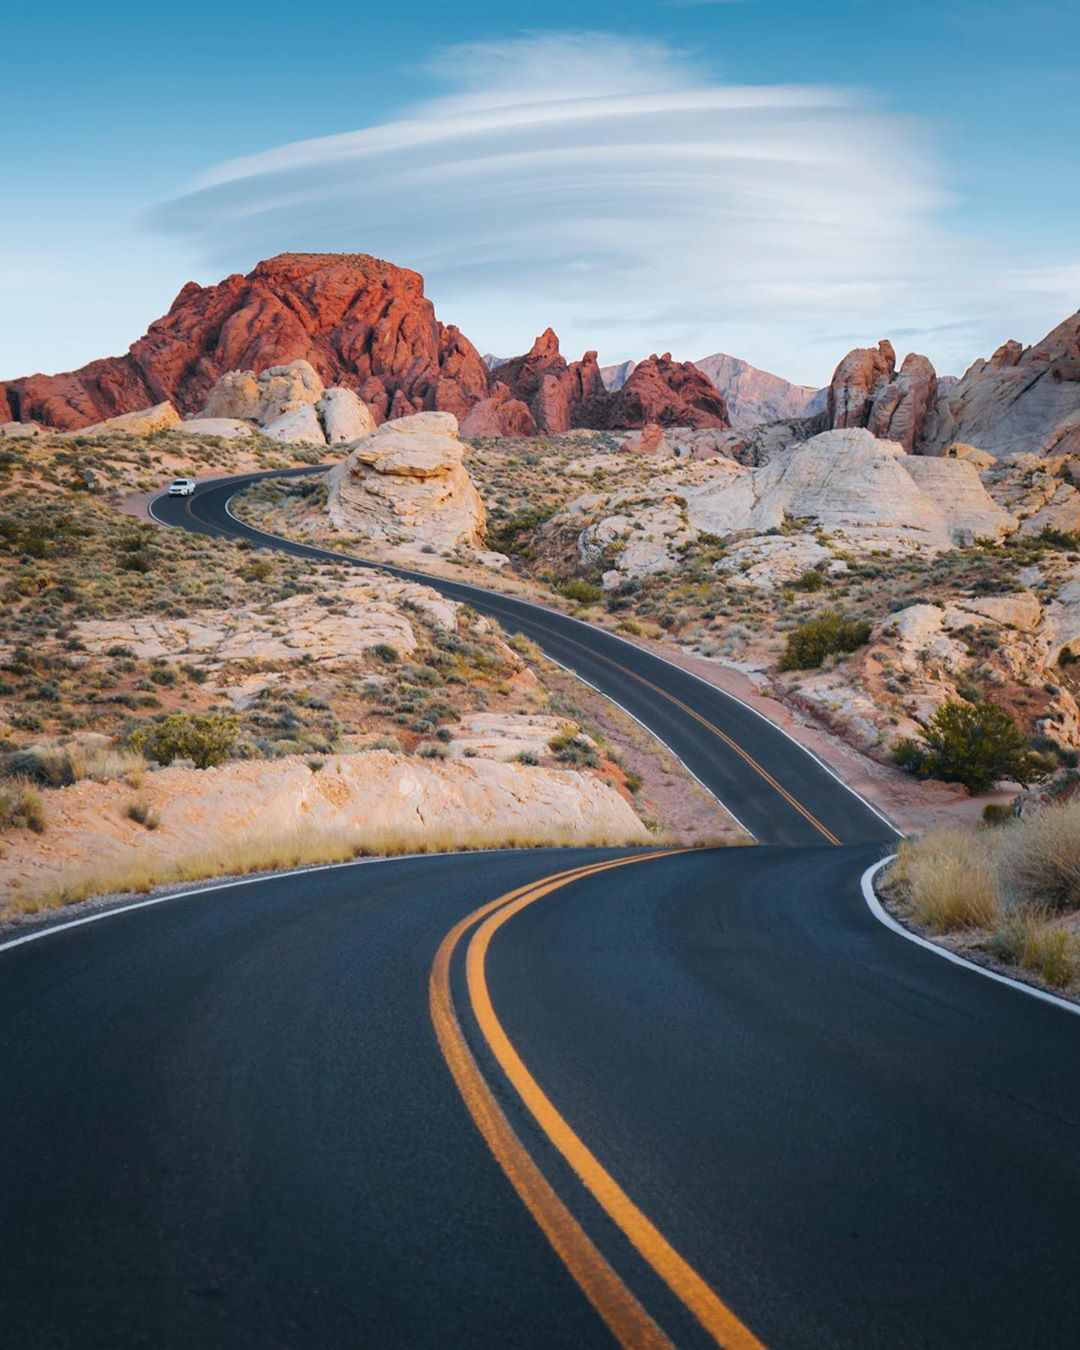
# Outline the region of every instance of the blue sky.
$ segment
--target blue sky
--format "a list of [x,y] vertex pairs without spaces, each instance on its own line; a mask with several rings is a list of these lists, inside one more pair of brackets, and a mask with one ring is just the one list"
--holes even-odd
[[328,1],[310,10],[277,0],[232,4],[51,6],[45,34],[40,5],[10,0],[4,30],[5,206],[0,225],[0,374],[62,369],[124,349],[191,278],[207,283],[287,247],[371,250],[424,272],[443,321],[457,322],[482,350],[520,351],[550,322],[571,356],[590,346],[612,361],[669,349],[686,358],[724,349],[808,384],[825,380],[845,348],[887,335],[954,372],[1010,335],[1031,342],[1080,304],[1080,79],[1080,0],[884,5],[867,0],[547,3],[524,30],[505,3],[394,6]]

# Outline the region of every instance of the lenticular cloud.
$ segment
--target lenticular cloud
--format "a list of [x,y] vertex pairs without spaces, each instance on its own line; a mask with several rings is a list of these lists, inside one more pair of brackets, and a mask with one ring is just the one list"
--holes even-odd
[[550,322],[570,352],[598,344],[611,359],[665,347],[698,356],[724,339],[805,361],[814,331],[887,319],[912,275],[945,265],[931,216],[944,200],[915,130],[902,119],[870,109],[848,91],[822,87],[729,85],[712,80],[694,62],[660,43],[593,34],[558,34],[451,47],[428,68],[431,80],[447,92],[394,120],[343,134],[292,144],[213,168],[189,193],[154,212],[154,226],[196,243],[214,266],[228,270],[283,250],[369,252],[422,271],[442,313],[492,350],[517,351]]

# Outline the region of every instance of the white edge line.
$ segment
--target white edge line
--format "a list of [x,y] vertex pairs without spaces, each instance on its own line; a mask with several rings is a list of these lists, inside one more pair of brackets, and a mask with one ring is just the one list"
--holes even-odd
[[[908,837],[879,808],[856,791],[840,777],[839,773],[828,764],[814,751],[798,740],[783,727],[758,709],[738,696],[714,684],[695,672],[679,665],[663,655],[648,648],[640,647],[612,630],[591,624],[558,610],[521,597],[487,589],[468,582],[450,578],[442,578],[417,570],[361,559],[355,559],[367,566],[388,571],[402,573],[407,576],[423,578],[436,589],[440,581],[448,582],[454,586],[473,591],[482,596],[504,599],[536,609],[546,615],[553,615],[578,625],[590,632],[598,631],[629,647],[636,652],[642,652],[699,682],[712,692],[730,700],[760,719],[786,739],[800,751],[813,761],[846,791],[891,829],[901,839]],[[248,529],[255,529],[268,538],[275,539],[285,543],[303,543],[250,525],[237,516],[231,508],[232,495],[225,501],[225,511],[231,518]],[[743,829],[734,814],[715,794],[711,794]],[[353,555],[343,554],[334,555],[333,550],[324,550],[329,554],[347,560]],[[656,734],[646,727],[650,734],[674,754]],[[577,678],[583,678],[571,669],[570,673]],[[600,690],[595,690],[605,697],[611,698]],[[154,498],[148,509],[152,510]],[[317,549],[318,545],[306,545]],[[242,490],[238,484],[237,492]],[[616,700],[610,700],[618,706]]]
[[[31,932],[0,943],[0,952],[47,937],[53,934],[147,907],[237,887],[295,877],[313,873],[362,866],[400,863],[422,859],[445,859],[449,856],[489,856],[505,853],[520,854],[544,851],[560,846],[541,846],[536,849],[503,848],[460,850],[449,852],[401,854],[390,857],[367,857],[335,863],[317,864],[283,870],[267,871],[232,880],[169,893],[123,904],[111,905],[94,913],[60,923],[44,925]],[[569,849],[594,847],[586,844],[564,846]]]
[[887,911],[878,897],[873,882],[878,872],[895,859],[896,854],[891,854],[869,867],[861,876],[862,893],[871,912],[882,924],[905,938],[950,962],[1075,1015],[1080,1015],[1080,1004],[1074,1003],[1029,984],[989,969],[927,939],[909,929]]

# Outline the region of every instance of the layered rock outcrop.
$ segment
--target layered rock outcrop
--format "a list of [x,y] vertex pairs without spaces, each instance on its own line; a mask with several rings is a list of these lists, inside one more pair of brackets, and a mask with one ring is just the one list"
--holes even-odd
[[373,434],[357,442],[344,460],[328,474],[330,517],[339,528],[379,542],[415,544],[440,549],[478,546],[482,543],[486,518],[485,508],[462,463],[463,453],[456,420],[450,413],[428,412],[386,422]]
[[59,429],[79,429],[112,416],[168,401],[186,415],[202,408],[219,377],[230,371],[257,371],[299,360],[308,361],[325,385],[348,387],[361,396],[381,421],[404,399],[406,410],[440,409],[462,416],[490,391],[487,372],[478,352],[458,330],[438,323],[419,274],[361,254],[284,254],[258,264],[248,276],[234,275],[213,286],[185,285],[170,308],[124,356],[96,361],[74,372],[54,376],[34,375],[0,384],[7,411],[0,407],[0,419],[35,420]]
[[297,360],[284,365],[270,367],[258,374],[251,370],[226,372],[215,384],[200,415],[181,424],[184,431],[208,434],[231,434],[213,430],[218,426],[244,426],[276,440],[290,443],[330,445],[354,441],[375,431],[374,415],[354,391],[340,386],[325,388],[316,370],[306,360]]
[[[732,557],[719,561],[718,570],[755,571],[762,584],[788,581],[827,556],[818,547],[822,533],[839,549],[865,556],[877,550],[917,550],[935,554],[980,538],[1002,538],[1016,531],[1019,521],[990,497],[974,467],[958,459],[910,457],[898,443],[877,440],[864,428],[848,428],[820,434],[797,448],[776,454],[766,465],[751,468],[723,456],[675,469],[621,494],[577,499],[549,524],[551,529],[578,528],[578,555],[589,567],[611,562],[604,584],[676,566],[682,548],[702,532],[730,541]],[[792,521],[802,524],[801,535],[791,532]]]
[[955,386],[939,399],[924,428],[918,448],[924,454],[943,454],[952,442],[966,442],[1003,459],[1026,453],[1046,455],[1080,454],[1080,310],[1057,326],[1038,343],[1026,349],[1014,340],[1002,344],[989,359],[976,361]]

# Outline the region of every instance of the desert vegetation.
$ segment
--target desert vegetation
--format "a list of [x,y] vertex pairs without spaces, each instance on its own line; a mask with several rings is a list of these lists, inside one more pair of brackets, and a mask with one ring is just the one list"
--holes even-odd
[[1051,804],[1003,824],[988,824],[981,827],[938,829],[901,844],[885,881],[886,893],[904,918],[975,958],[1011,966],[1052,987],[1075,992],[1080,981],[1080,798],[1060,804]]

